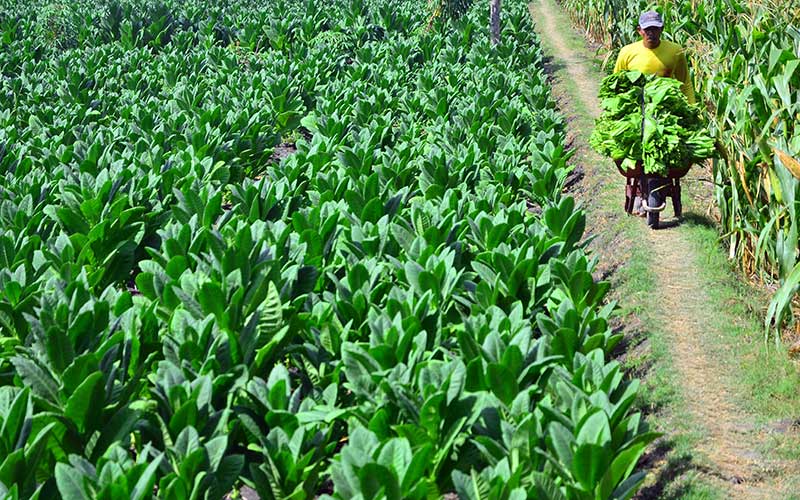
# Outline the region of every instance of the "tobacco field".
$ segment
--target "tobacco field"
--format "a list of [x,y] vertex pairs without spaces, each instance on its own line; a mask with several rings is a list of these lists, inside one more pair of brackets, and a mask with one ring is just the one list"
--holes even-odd
[[564,121],[555,108],[545,76],[542,52],[524,1],[504,2],[502,44],[489,45],[486,5],[476,4],[457,20],[429,22],[424,0],[130,1],[87,0],[55,2],[1,0],[0,10],[0,498],[133,499],[235,498],[246,485],[264,499],[425,499],[455,493],[461,499],[564,499],[631,498],[645,476],[634,467],[654,437],[633,407],[639,383],[625,376],[610,354],[622,337],[608,326],[615,305],[606,301],[609,284],[592,279],[595,262],[584,250],[585,213],[563,189],[569,170]]

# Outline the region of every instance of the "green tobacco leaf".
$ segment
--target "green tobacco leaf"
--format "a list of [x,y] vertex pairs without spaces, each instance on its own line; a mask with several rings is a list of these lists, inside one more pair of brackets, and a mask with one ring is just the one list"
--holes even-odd
[[518,384],[514,375],[506,366],[496,363],[492,363],[488,365],[487,374],[487,384],[495,395],[507,405],[510,405],[519,392]]
[[94,352],[83,354],[75,358],[71,364],[62,374],[62,391],[67,394],[73,393],[81,383],[83,383],[90,374],[99,370],[99,365],[97,356]]
[[59,425],[55,422],[51,422],[36,433],[36,436],[31,443],[25,443],[25,461],[27,473],[22,484],[35,484],[37,471],[39,466],[39,462],[48,451],[48,446],[50,439],[50,433]]
[[639,471],[629,477],[615,490],[610,498],[614,500],[628,500],[632,498],[646,478],[647,472],[645,471]]
[[150,462],[139,478],[134,486],[130,496],[131,500],[142,500],[152,495],[154,486],[157,478],[156,471],[161,464],[163,457],[163,453],[161,453]]
[[300,125],[307,129],[307,130],[313,134],[317,133],[319,130],[317,117],[315,113],[311,112],[300,120]]
[[212,225],[220,214],[222,202],[222,193],[220,192],[208,199],[203,210],[203,219],[202,219],[204,227],[212,227]]
[[268,335],[278,331],[282,321],[282,306],[279,293],[274,283],[270,281],[268,289],[267,295],[262,304],[260,312],[260,318],[258,326],[259,332],[259,336],[264,335]]
[[14,281],[6,283],[3,291],[8,299],[10,304],[14,306],[18,305],[21,297],[23,288],[20,284]]
[[432,458],[433,456],[433,445],[428,443],[413,450],[413,456],[406,469],[405,474],[402,478],[401,488],[403,492],[407,492],[411,490],[417,482],[421,480],[425,476],[425,472],[431,470],[433,466]]
[[16,356],[11,360],[17,372],[22,379],[26,386],[31,388],[32,392],[36,395],[55,405],[58,405],[58,386],[55,380],[42,368],[32,360],[20,356]]
[[402,250],[406,251],[410,249],[416,237],[416,235],[409,231],[399,224],[393,223],[390,227],[390,231]]
[[84,218],[83,216],[68,208],[64,207],[56,209],[56,213],[57,217],[62,226],[68,234],[88,234],[91,228]]
[[141,419],[141,412],[138,410],[133,410],[128,406],[124,406],[105,424],[97,441],[93,449],[91,459],[95,460],[105,452],[111,444],[117,441],[126,441],[134,427]]
[[65,407],[65,414],[76,426],[81,434],[88,429],[94,429],[104,404],[105,399],[103,379],[102,373],[98,371],[93,373],[86,378],[69,398]]
[[368,221],[373,223],[377,223],[380,218],[383,214],[383,202],[381,198],[373,198],[365,205],[361,213],[361,217],[362,221]]
[[198,299],[202,309],[205,314],[212,314],[216,317],[217,321],[222,321],[224,316],[226,302],[226,298],[219,284],[211,281],[207,281],[201,286],[198,295]]
[[610,454],[604,447],[593,444],[584,444],[578,446],[574,454],[574,460],[571,468],[573,475],[582,487],[584,491],[590,492],[595,490],[610,464]]
[[447,397],[446,401],[448,405],[456,399],[460,397],[465,388],[467,376],[466,366],[461,361],[457,362],[450,376],[447,393]]
[[538,498],[542,500],[566,500],[566,496],[561,491],[557,483],[550,477],[540,472],[535,472],[531,475],[534,479],[536,495],[535,498]]
[[569,467],[573,460],[572,445],[574,441],[572,433],[561,422],[551,422],[548,428],[548,447],[553,449],[556,456],[563,466]]
[[73,349],[72,342],[67,332],[63,330],[55,328],[49,328],[46,334],[47,339],[46,346],[49,361],[54,369],[61,374],[73,361],[75,353]]
[[398,478],[402,478],[405,474],[407,468],[412,458],[412,452],[407,440],[400,438],[392,438],[385,442],[382,447],[377,460],[381,465],[390,466]]
[[610,498],[617,485],[626,478],[629,477],[646,447],[646,443],[640,443],[629,448],[617,454],[610,467],[604,476],[598,490],[598,496],[605,498]]
[[415,288],[415,289],[420,290],[419,276],[424,270],[419,264],[413,261],[407,261],[404,266],[406,278],[409,284]]
[[390,423],[388,414],[385,409],[381,408],[373,415],[369,422],[368,429],[374,433],[380,440],[388,439],[390,435]]
[[483,351],[480,345],[472,334],[462,329],[456,332],[457,337],[462,356],[468,363],[476,359],[481,359]]
[[611,433],[607,415],[603,410],[598,410],[593,413],[584,419],[580,426],[576,440],[578,445],[587,444],[593,444],[603,446],[611,441]]
[[491,486],[488,482],[473,469],[470,471],[470,475],[465,474],[455,469],[452,474],[453,483],[460,499],[473,500],[488,500]]
[[401,500],[402,498],[397,477],[388,467],[374,463],[368,463],[358,470],[358,476],[361,493],[366,498],[379,498],[382,492],[387,500]]
[[216,471],[216,476],[218,483],[217,490],[221,490],[221,494],[227,494],[231,489],[238,479],[244,467],[245,461],[244,455],[230,455],[223,457]]
[[475,392],[487,389],[487,386],[485,381],[484,366],[482,358],[476,358],[469,362],[467,366],[464,388],[467,391]]
[[428,433],[435,436],[439,429],[440,424],[443,418],[442,412],[443,402],[446,396],[440,392],[433,394],[427,398],[419,410],[419,425],[427,429]]
[[23,426],[27,411],[29,402],[29,389],[26,388],[18,392],[4,418],[0,427],[0,438],[2,446],[0,449],[5,454],[11,452],[15,446]]
[[55,469],[55,474],[57,486],[63,500],[89,500],[90,498],[84,484],[84,476],[77,470],[64,463],[57,463]]
[[24,450],[21,447],[5,456],[0,464],[0,483],[8,485],[14,484],[25,475],[25,465]]
[[141,292],[143,296],[151,300],[155,300],[158,298],[155,287],[155,277],[153,274],[146,272],[141,272],[136,276],[135,281],[137,289]]
[[292,298],[296,298],[301,295],[308,293],[314,290],[318,275],[318,270],[313,266],[303,266],[298,269],[296,279],[292,286]]
[[197,424],[198,414],[197,401],[193,398],[192,398],[181,405],[173,414],[169,421],[169,430],[174,435],[178,433],[183,429]]
[[205,445],[208,454],[210,469],[213,471],[218,468],[225,454],[227,447],[227,436],[219,436],[208,441]]
[[503,354],[501,364],[507,367],[512,374],[519,373],[522,369],[524,361],[523,356],[518,346],[514,345],[510,345]]
[[200,439],[197,430],[192,426],[187,426],[181,430],[175,442],[173,450],[177,455],[183,459],[187,457],[200,448]]
[[253,365],[255,369],[262,367],[268,360],[272,360],[277,353],[281,345],[290,338],[289,335],[290,330],[288,325],[282,328],[274,334],[266,345],[256,351],[256,354]]

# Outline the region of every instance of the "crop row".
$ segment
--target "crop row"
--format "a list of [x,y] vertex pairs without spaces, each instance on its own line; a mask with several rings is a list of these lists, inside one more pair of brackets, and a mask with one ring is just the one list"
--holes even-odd
[[[38,18],[20,3],[5,25],[0,140],[0,494],[13,498],[219,498],[246,483],[264,498],[426,498],[455,490],[461,498],[630,498],[644,477],[633,469],[653,435],[632,409],[639,382],[626,379],[609,354],[621,338],[607,324],[614,305],[603,302],[609,285],[592,280],[593,263],[580,245],[586,216],[562,190],[568,171],[563,125],[548,92],[540,50],[523,3],[509,4],[501,46],[490,47],[481,11],[426,31],[417,1],[291,3],[285,12],[233,2],[219,15],[211,3],[144,4],[150,11],[77,3],[61,14],[84,37],[81,44],[48,44],[21,29]],[[119,31],[97,32],[121,19]],[[223,26],[239,43],[219,37]]]

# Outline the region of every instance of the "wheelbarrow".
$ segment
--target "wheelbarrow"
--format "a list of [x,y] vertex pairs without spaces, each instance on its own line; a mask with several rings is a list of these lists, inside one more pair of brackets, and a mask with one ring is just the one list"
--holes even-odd
[[642,161],[638,161],[633,169],[626,169],[622,167],[622,160],[614,160],[620,173],[626,178],[625,199],[625,211],[629,214],[633,214],[635,198],[639,196],[642,201],[642,206],[647,214],[647,224],[654,229],[658,229],[660,213],[666,206],[666,197],[671,198],[674,213],[676,218],[680,218],[682,214],[681,192],[680,179],[688,173],[690,165],[683,168],[674,168],[669,170],[666,176],[650,174],[644,174]]

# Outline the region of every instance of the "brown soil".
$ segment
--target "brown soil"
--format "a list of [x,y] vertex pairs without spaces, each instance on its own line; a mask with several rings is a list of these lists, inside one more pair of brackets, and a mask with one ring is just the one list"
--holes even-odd
[[[658,308],[650,314],[663,329],[671,347],[672,366],[681,382],[679,398],[682,406],[680,413],[688,415],[693,426],[702,430],[696,451],[703,459],[704,467],[690,462],[692,457],[670,457],[665,439],[654,444],[642,465],[650,471],[651,477],[636,498],[663,498],[666,484],[689,472],[699,473],[718,486],[725,498],[757,499],[762,498],[785,498],[780,478],[789,470],[797,472],[797,464],[769,460],[758,451],[769,447],[769,433],[754,424],[752,416],[738,406],[731,385],[731,372],[708,349],[723,333],[714,329],[708,318],[711,303],[703,277],[693,246],[680,232],[667,229],[652,232],[643,222],[635,237],[645,239],[653,257],[658,285],[655,290]],[[584,125],[571,127],[569,139],[577,149],[573,160],[586,175],[573,192],[587,210],[587,226],[596,242],[591,246],[600,256],[599,277],[605,278],[626,261],[626,243],[615,222],[626,216],[622,210],[622,178],[609,168],[608,161],[595,154],[587,145],[586,127],[600,112],[597,97],[599,80],[591,68],[592,60],[585,50],[573,50],[567,42],[572,33],[565,16],[552,0],[535,0],[528,6],[540,36],[552,52],[551,68],[554,74],[554,93],[570,123]],[[597,199],[597,194],[610,185],[620,185],[619,206],[611,210]],[[624,356],[638,356],[637,351],[649,348],[647,340],[634,332],[639,342]],[[700,167],[689,174],[697,178],[709,177]],[[677,221],[666,219],[664,226],[675,225]],[[643,376],[641,366],[635,375]]]
[[271,160],[276,163],[280,163],[281,161],[295,153],[297,150],[296,144],[284,142],[277,146],[271,156]]

